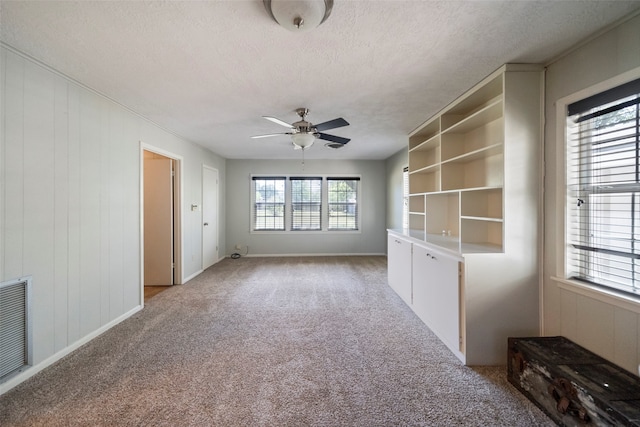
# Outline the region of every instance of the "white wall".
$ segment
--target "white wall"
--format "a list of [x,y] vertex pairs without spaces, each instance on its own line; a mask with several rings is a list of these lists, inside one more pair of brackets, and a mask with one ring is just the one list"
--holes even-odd
[[[222,179],[220,200],[224,201],[225,160],[167,132],[100,95],[2,46],[0,50],[0,127],[0,281],[32,275],[33,343],[33,360],[35,367],[1,386],[0,394],[99,333],[141,308],[140,211],[140,140],[183,157],[184,277],[195,274],[201,269],[201,213],[187,210],[191,203],[201,204],[201,166],[203,162],[219,169]],[[219,226],[224,230],[224,215]]]
[[[227,226],[227,255],[236,251],[234,246],[238,243],[249,247],[249,255],[271,255],[336,254],[386,254],[386,201],[385,164],[383,160],[340,161],[306,160],[303,168],[301,159],[296,160],[227,160]],[[301,175],[318,174],[361,175],[360,207],[361,211],[361,233],[343,233],[309,232],[272,234],[264,233],[250,233],[251,210],[250,187],[250,174],[264,174]]]
[[402,229],[403,221],[402,215],[403,211],[403,168],[408,166],[408,151],[406,148],[401,150],[386,160],[386,167],[387,175],[386,179],[387,191],[387,220],[386,227],[390,229]]
[[562,205],[556,200],[562,200],[563,194],[562,173],[557,166],[557,159],[562,157],[564,142],[556,137],[556,114],[555,101],[640,66],[640,15],[589,42],[549,66],[546,77],[545,176],[545,230],[543,299],[544,335],[563,335],[632,372],[637,374],[640,361],[640,304],[602,296],[595,293],[560,286],[552,277],[562,272],[563,248],[557,238],[562,231]]

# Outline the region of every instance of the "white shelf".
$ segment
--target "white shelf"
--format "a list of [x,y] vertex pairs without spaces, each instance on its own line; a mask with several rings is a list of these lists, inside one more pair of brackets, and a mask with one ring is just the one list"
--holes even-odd
[[425,123],[418,129],[411,134],[409,138],[409,150],[411,151],[420,146],[426,143],[428,144],[431,139],[436,136],[440,133],[440,123],[439,116],[429,122]]
[[461,216],[461,219],[464,220],[486,221],[493,222],[498,222],[502,223],[504,221],[503,220],[499,218],[483,217],[465,216]]
[[488,105],[467,117],[463,118],[442,131],[443,134],[448,133],[467,133],[478,127],[486,125],[488,123],[503,117],[503,104],[502,97],[499,97],[499,99],[495,99]]
[[467,163],[479,159],[493,156],[498,155],[503,153],[503,143],[498,143],[479,149],[442,161],[442,164],[453,163]]
[[421,174],[434,173],[439,171],[441,166],[439,162],[438,164],[435,164],[423,167],[419,169],[412,171],[409,172],[410,175],[417,174]]
[[488,243],[469,243],[463,242],[460,249],[461,253],[466,254],[486,254],[497,253],[501,252],[501,246]]
[[437,134],[428,139],[414,147],[408,151],[412,153],[416,152],[432,150],[440,145],[440,136],[441,135]]

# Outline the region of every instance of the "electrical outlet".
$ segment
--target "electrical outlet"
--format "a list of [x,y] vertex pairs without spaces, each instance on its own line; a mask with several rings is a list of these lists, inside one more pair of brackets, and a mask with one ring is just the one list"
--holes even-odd
[[242,245],[238,243],[238,244],[235,245],[235,249],[238,250],[242,249]]

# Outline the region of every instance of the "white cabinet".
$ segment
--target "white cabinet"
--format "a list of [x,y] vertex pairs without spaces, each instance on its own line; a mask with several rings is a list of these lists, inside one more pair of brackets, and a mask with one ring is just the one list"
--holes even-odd
[[411,259],[412,245],[410,241],[393,234],[388,234],[388,283],[405,302],[408,306],[412,304]]
[[412,266],[413,310],[430,329],[457,355],[461,354],[460,346],[462,337],[460,326],[460,305],[459,290],[460,262],[434,248],[413,244]]

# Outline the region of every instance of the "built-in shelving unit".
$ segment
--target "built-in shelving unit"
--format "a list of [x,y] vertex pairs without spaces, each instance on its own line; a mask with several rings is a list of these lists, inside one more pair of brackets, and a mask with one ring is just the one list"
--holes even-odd
[[[506,64],[409,134],[409,230],[389,230],[393,238],[389,247],[390,278],[397,284],[411,280],[411,299],[406,283],[396,286],[404,299],[424,321],[462,361],[468,364],[506,364],[506,337],[511,336],[535,335],[539,332],[538,315],[538,235],[542,131],[541,118],[542,68],[538,66]],[[407,242],[412,245],[411,277],[395,278],[401,270],[393,266],[401,259],[406,263]],[[399,255],[398,237],[405,238],[404,255]]]
[[[506,65],[505,71],[496,73],[469,94],[450,105],[411,134],[409,138],[409,157],[410,227],[424,231],[428,234],[441,233],[458,238],[460,251],[464,253],[468,248],[475,252],[484,244],[488,252],[502,252],[504,248],[503,204],[505,175],[505,152],[506,139],[511,137],[506,130],[514,127],[508,120],[504,106],[512,104],[509,93],[505,93],[506,79],[510,79]],[[458,209],[454,208],[457,199]],[[484,214],[480,206],[484,206]]]

